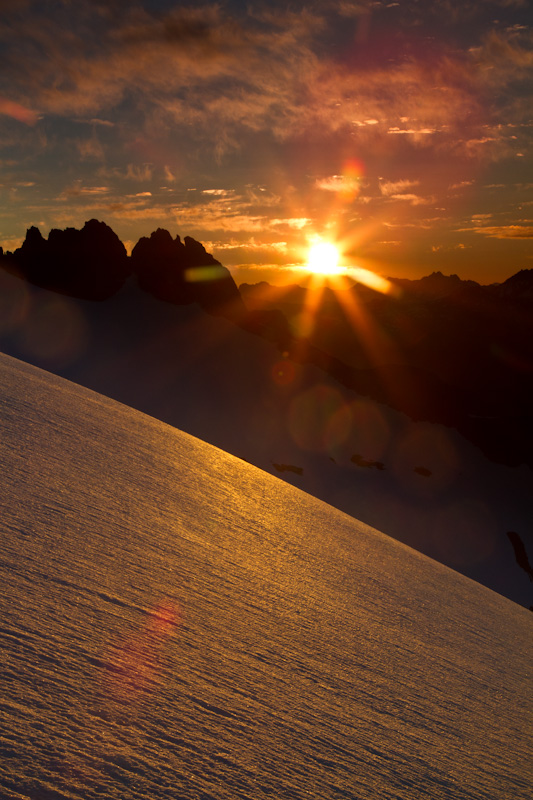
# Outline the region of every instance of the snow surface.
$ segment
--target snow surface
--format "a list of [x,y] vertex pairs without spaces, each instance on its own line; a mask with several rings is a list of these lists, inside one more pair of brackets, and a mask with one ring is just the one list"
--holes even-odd
[[0,796],[8,800],[61,800],[68,798],[179,798],[185,800],[347,798],[370,800],[429,798],[483,798],[487,800],[530,800],[532,785],[530,612],[257,468],[127,407],[6,356],[0,356],[0,454],[3,486],[0,525],[1,625],[3,688],[0,716]]

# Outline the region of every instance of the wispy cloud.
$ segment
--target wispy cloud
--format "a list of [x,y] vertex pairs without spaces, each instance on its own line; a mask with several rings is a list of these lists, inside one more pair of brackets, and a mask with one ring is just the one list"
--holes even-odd
[[65,189],[60,196],[60,199],[69,199],[91,195],[104,195],[109,193],[110,189],[108,186],[83,186],[79,180],[75,184]]
[[266,215],[249,213],[249,209],[246,204],[232,203],[232,207],[228,208],[226,199],[216,199],[212,202],[193,205],[184,204],[171,207],[171,213],[178,225],[190,228],[199,228],[209,231],[244,232],[258,232],[263,231],[267,228],[269,219]]
[[147,164],[141,165],[129,164],[127,168],[125,177],[130,180],[141,182],[146,182],[151,181],[153,174],[153,169],[151,165]]
[[432,196],[427,197],[408,191],[419,185],[420,181],[416,180],[403,179],[396,181],[388,181],[380,180],[379,187],[381,195],[391,201],[399,201],[408,203],[413,206],[432,204],[436,199]]
[[92,159],[103,162],[105,154],[104,148],[101,143],[97,139],[94,138],[90,139],[80,139],[76,141],[76,146],[82,159]]
[[166,206],[157,205],[146,205],[133,202],[114,202],[104,206],[99,207],[104,209],[112,218],[123,220],[135,220],[139,221],[148,220],[170,221],[173,217],[172,210]]
[[211,195],[221,197],[225,197],[229,196],[233,194],[234,190],[219,189],[204,189],[201,194]]
[[417,180],[402,179],[398,181],[380,181],[379,186],[382,195],[387,196],[393,196],[404,193],[409,189],[413,188],[419,185],[419,181]]
[[480,75],[487,83],[503,85],[511,79],[515,80],[520,77],[530,74],[533,67],[533,36],[530,29],[519,26],[502,32],[494,30],[490,31],[481,46],[472,50],[473,54],[480,69]]
[[473,185],[476,182],[473,180],[465,180],[458,182],[451,185],[449,187],[450,190],[456,190],[466,188]]
[[463,231],[472,231],[476,233],[490,238],[505,239],[533,239],[533,225],[516,225],[491,226],[480,226],[469,229],[459,229]]
[[164,165],[164,174],[165,180],[169,183],[174,183],[176,180],[176,176],[172,171],[168,165]]
[[[96,124],[108,125],[107,115],[127,96],[138,110],[166,128],[170,126],[202,128],[204,139],[212,139],[220,154],[240,146],[243,132],[270,131],[279,138],[296,137],[307,131],[358,131],[360,136],[392,134],[421,142],[437,133],[444,137],[474,118],[478,103],[472,83],[472,65],[445,53],[429,62],[411,58],[386,69],[377,62],[362,69],[318,51],[315,38],[327,25],[324,9],[312,15],[307,11],[231,16],[216,4],[200,8],[178,7],[165,15],[152,16],[133,7],[120,21],[107,14],[108,25],[87,43],[84,28],[65,30],[51,18],[18,20],[18,32],[26,42],[24,56],[8,45],[5,60],[20,95],[20,107],[31,98],[47,113],[92,117]],[[518,66],[528,64],[526,49],[508,44],[505,60]],[[498,49],[494,41],[474,54],[477,65],[485,65]],[[373,5],[350,4],[355,15]]]
[[34,125],[39,118],[38,113],[27,107],[6,98],[0,97],[0,114],[8,116],[27,125]]
[[434,134],[439,130],[436,128],[416,128],[412,127],[408,128],[401,128],[397,126],[388,127],[387,133],[391,135],[405,135],[410,137],[417,141],[421,140],[422,137]]
[[150,164],[140,164],[128,163],[125,168],[119,168],[115,167],[111,168],[104,166],[98,169],[98,176],[107,179],[116,179],[130,181],[140,183],[147,183],[151,182],[154,176],[154,167]]
[[317,179],[315,185],[321,190],[337,193],[344,193],[350,190],[354,180],[349,177],[341,175],[333,175],[328,177],[320,179]]
[[306,227],[311,223],[310,219],[306,217],[302,217],[300,218],[291,218],[281,219],[275,218],[270,220],[268,226],[274,228],[281,227],[285,227],[290,229],[301,230]]

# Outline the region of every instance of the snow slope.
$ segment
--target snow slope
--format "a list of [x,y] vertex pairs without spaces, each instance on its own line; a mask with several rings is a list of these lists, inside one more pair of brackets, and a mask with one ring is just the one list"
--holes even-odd
[[181,798],[185,800],[347,798],[400,800],[418,798],[530,799],[531,795],[531,620],[529,611],[246,463],[127,407],[5,356],[0,356],[0,445],[2,497],[0,568],[3,693],[0,715],[0,795],[7,800],[62,800],[66,798]]

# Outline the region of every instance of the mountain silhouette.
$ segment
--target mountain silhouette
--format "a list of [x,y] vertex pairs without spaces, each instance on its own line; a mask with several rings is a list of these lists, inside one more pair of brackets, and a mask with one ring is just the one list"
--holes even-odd
[[244,315],[245,309],[241,296],[229,271],[216,260],[205,249],[203,245],[190,237],[185,238],[183,243],[178,235],[173,239],[167,230],[159,228],[148,237],[142,237],[134,247],[131,256],[131,271],[136,275],[140,288],[157,298],[179,305],[197,302],[204,309],[213,313],[221,313],[236,319]]
[[91,218],[80,231],[71,227],[64,230],[52,229],[46,241],[37,227],[32,227],[28,230],[23,244],[11,257],[11,261],[27,280],[39,286],[72,296],[95,300],[102,300],[108,298],[120,289],[130,272],[126,249],[112,229],[103,222]]
[[135,275],[141,288],[159,299],[178,305],[196,303],[209,312],[222,314],[238,320],[246,313],[241,296],[231,275],[200,243],[187,236],[182,244],[179,236],[173,239],[168,231],[160,229],[138,241],[129,259],[123,244],[111,228],[103,222],[91,218],[80,231],[74,228],[52,229],[46,240],[37,227],[28,228],[23,245],[13,253],[0,254],[2,267],[17,271],[32,284],[77,298],[98,301],[107,299],[118,292],[130,275]]

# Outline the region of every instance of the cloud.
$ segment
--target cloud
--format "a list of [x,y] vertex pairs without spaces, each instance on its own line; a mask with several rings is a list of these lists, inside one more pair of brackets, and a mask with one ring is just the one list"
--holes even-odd
[[108,120],[105,120],[97,118],[93,118],[89,120],[90,124],[99,126],[108,127],[114,127],[114,123]]
[[533,37],[531,31],[520,26],[501,32],[494,30],[490,31],[481,46],[472,50],[473,54],[484,80],[492,85],[497,84],[501,85],[530,74],[533,69]]
[[234,190],[218,189],[206,189],[202,190],[202,194],[224,197],[230,196]]
[[409,189],[419,185],[419,181],[417,180],[402,179],[398,181],[380,181],[379,186],[382,195],[387,196],[394,196],[405,192],[406,189]]
[[379,187],[382,195],[388,199],[393,200],[407,202],[414,206],[421,205],[426,205],[434,202],[435,197],[424,197],[412,192],[406,191],[419,185],[420,181],[404,179],[402,180],[389,182],[380,180]]
[[169,183],[173,183],[176,181],[176,177],[174,173],[173,173],[168,165],[164,165],[164,174],[165,180]]
[[64,190],[58,199],[67,199],[80,196],[95,195],[100,195],[109,193],[110,189],[108,186],[94,186],[90,187],[81,185],[81,181],[77,181],[74,185]]
[[215,242],[209,242],[210,245],[217,248],[217,250],[241,250],[245,248],[248,250],[259,251],[275,251],[286,252],[287,248],[287,242],[283,241],[271,242],[257,242],[253,237],[243,242],[237,242],[234,240],[225,243]]
[[311,224],[311,220],[306,217],[301,217],[303,218],[271,219],[269,223],[269,227],[285,227],[290,229],[301,230]]
[[5,98],[0,97],[0,114],[8,116],[27,125],[35,125],[39,117],[38,113],[26,107],[21,104]]
[[388,128],[387,133],[393,135],[405,135],[410,137],[417,141],[421,141],[421,138],[430,135],[437,133],[438,129],[436,128],[405,128],[403,129],[396,126]]
[[471,186],[476,182],[473,180],[464,180],[450,185],[449,188],[451,190],[455,190],[465,188],[469,186]]
[[130,180],[141,182],[147,182],[152,180],[153,170],[152,166],[148,164],[141,165],[128,164],[125,177]]
[[[388,120],[388,132],[421,141],[475,116],[476,102],[468,66],[445,54],[429,63],[414,59],[385,67],[376,58],[360,69],[317,48],[316,35],[328,26],[326,4],[313,15],[303,9],[296,12],[246,12],[231,17],[221,6],[207,5],[200,8],[180,6],[165,15],[154,16],[133,6],[122,18],[107,13],[107,26],[103,28],[96,12],[80,16],[77,26],[66,27],[50,16],[18,19],[16,34],[26,42],[23,55],[9,41],[5,63],[22,99],[36,99],[45,112],[69,116],[90,115],[102,125],[125,98],[155,126],[185,130],[193,126],[217,151],[220,157],[241,145],[243,132],[269,131],[281,140],[311,131],[329,133],[358,130],[361,135],[380,135],[381,121]],[[343,3],[357,16],[371,7],[372,3]],[[409,127],[399,123],[402,118],[411,120]]]
[[12,252],[21,247],[24,241],[25,236],[18,237],[8,237],[0,239],[0,244],[6,252],[8,251]]
[[292,256],[292,248],[287,242],[278,240],[272,241],[259,241],[252,235],[241,240],[233,238],[225,239],[204,240],[204,244],[207,250],[215,255],[222,263],[236,267],[242,266],[246,268],[264,268],[270,266],[286,266],[288,258]]
[[333,175],[325,178],[316,180],[315,185],[320,189],[326,191],[343,193],[350,189],[353,182],[351,178],[341,175]]
[[167,220],[173,217],[172,211],[169,207],[161,206],[150,206],[140,205],[134,202],[127,203],[125,202],[114,202],[104,206],[100,206],[100,208],[105,208],[110,215],[116,219],[135,220]]
[[[205,201],[225,198],[218,186],[233,185],[211,171],[212,157],[226,163],[253,141],[256,166],[265,153],[277,152],[278,142],[294,145],[327,142],[331,156],[308,167],[308,181],[316,177],[314,197],[325,213],[327,204],[357,196],[361,186],[343,174],[342,160],[334,161],[335,150],[368,159],[371,170],[384,153],[392,160],[396,152],[407,158],[413,150],[437,153],[442,160],[448,152],[478,161],[500,158],[510,151],[526,153],[528,129],[512,130],[521,140],[510,142],[510,129],[497,129],[494,108],[484,110],[489,74],[504,63],[505,81],[528,68],[526,31],[502,34],[470,52],[436,43],[435,48],[418,48],[413,34],[409,53],[384,58],[377,27],[372,33],[372,47],[357,40],[362,21],[372,9],[372,2],[334,3],[314,2],[312,14],[298,7],[291,14],[279,7],[259,13],[257,3],[230,14],[237,4],[168,7],[166,2],[155,15],[135,3],[120,3],[120,14],[100,4],[60,4],[75,24],[64,25],[48,3],[45,10],[19,17],[7,40],[7,27],[0,29],[5,49],[3,67],[19,106],[93,125],[93,129],[75,128],[93,137],[68,140],[80,160],[107,165],[96,180],[114,186],[113,178],[134,182],[125,192],[150,187],[156,178],[178,205],[185,182],[202,163],[203,178],[189,178],[198,189]],[[257,231],[268,227],[266,196],[231,209],[214,206],[206,211],[206,230]],[[405,216],[415,207],[432,201],[415,193],[416,182],[391,187],[379,197],[400,203]],[[305,219],[315,214],[305,202],[304,188],[299,200],[283,205],[273,201],[275,220]],[[121,205],[112,213],[138,219],[170,214],[168,207],[155,210]],[[334,52],[323,41],[334,42],[335,26],[343,25],[346,41],[353,37],[353,46]],[[505,123],[531,112],[517,100]],[[288,196],[287,183],[295,183],[289,166],[277,191]],[[188,218],[201,229],[200,211],[187,210]],[[290,222],[276,222],[281,236],[289,236]],[[34,138],[37,130],[12,125]],[[394,7],[385,12],[383,3],[378,14],[396,15]],[[341,4],[350,13],[339,22]],[[450,183],[459,178],[458,167],[449,176]],[[46,120],[46,132],[53,131],[53,120]],[[361,206],[372,199],[358,196]],[[14,45],[24,41],[23,53]]]
[[471,247],[470,245],[466,245],[462,243],[456,243],[458,244],[435,245],[431,245],[431,252],[435,253],[440,252],[449,253],[457,250],[461,250],[470,249]]
[[533,225],[528,226],[522,225],[505,225],[503,226],[496,226],[476,227],[469,229],[460,229],[463,231],[472,231],[490,238],[505,239],[533,239]]
[[181,226],[185,225],[189,228],[196,228],[208,231],[247,232],[255,232],[264,231],[268,226],[269,219],[263,214],[254,214],[249,212],[249,205],[238,202],[232,202],[232,206],[228,208],[226,199],[218,198],[205,204],[189,205],[174,205],[170,211],[176,220],[177,224]]
[[101,177],[107,179],[113,178],[121,180],[131,181],[135,181],[139,183],[146,183],[152,181],[154,172],[153,164],[139,164],[129,163],[123,168],[113,167],[112,169],[105,166],[100,167],[97,174]]
[[395,200],[405,201],[410,203],[412,205],[426,205],[435,201],[433,197],[428,198],[422,197],[418,195],[410,193],[400,193],[390,196]]
[[94,159],[103,162],[105,153],[102,145],[96,138],[85,140],[76,140],[76,146],[82,159]]

